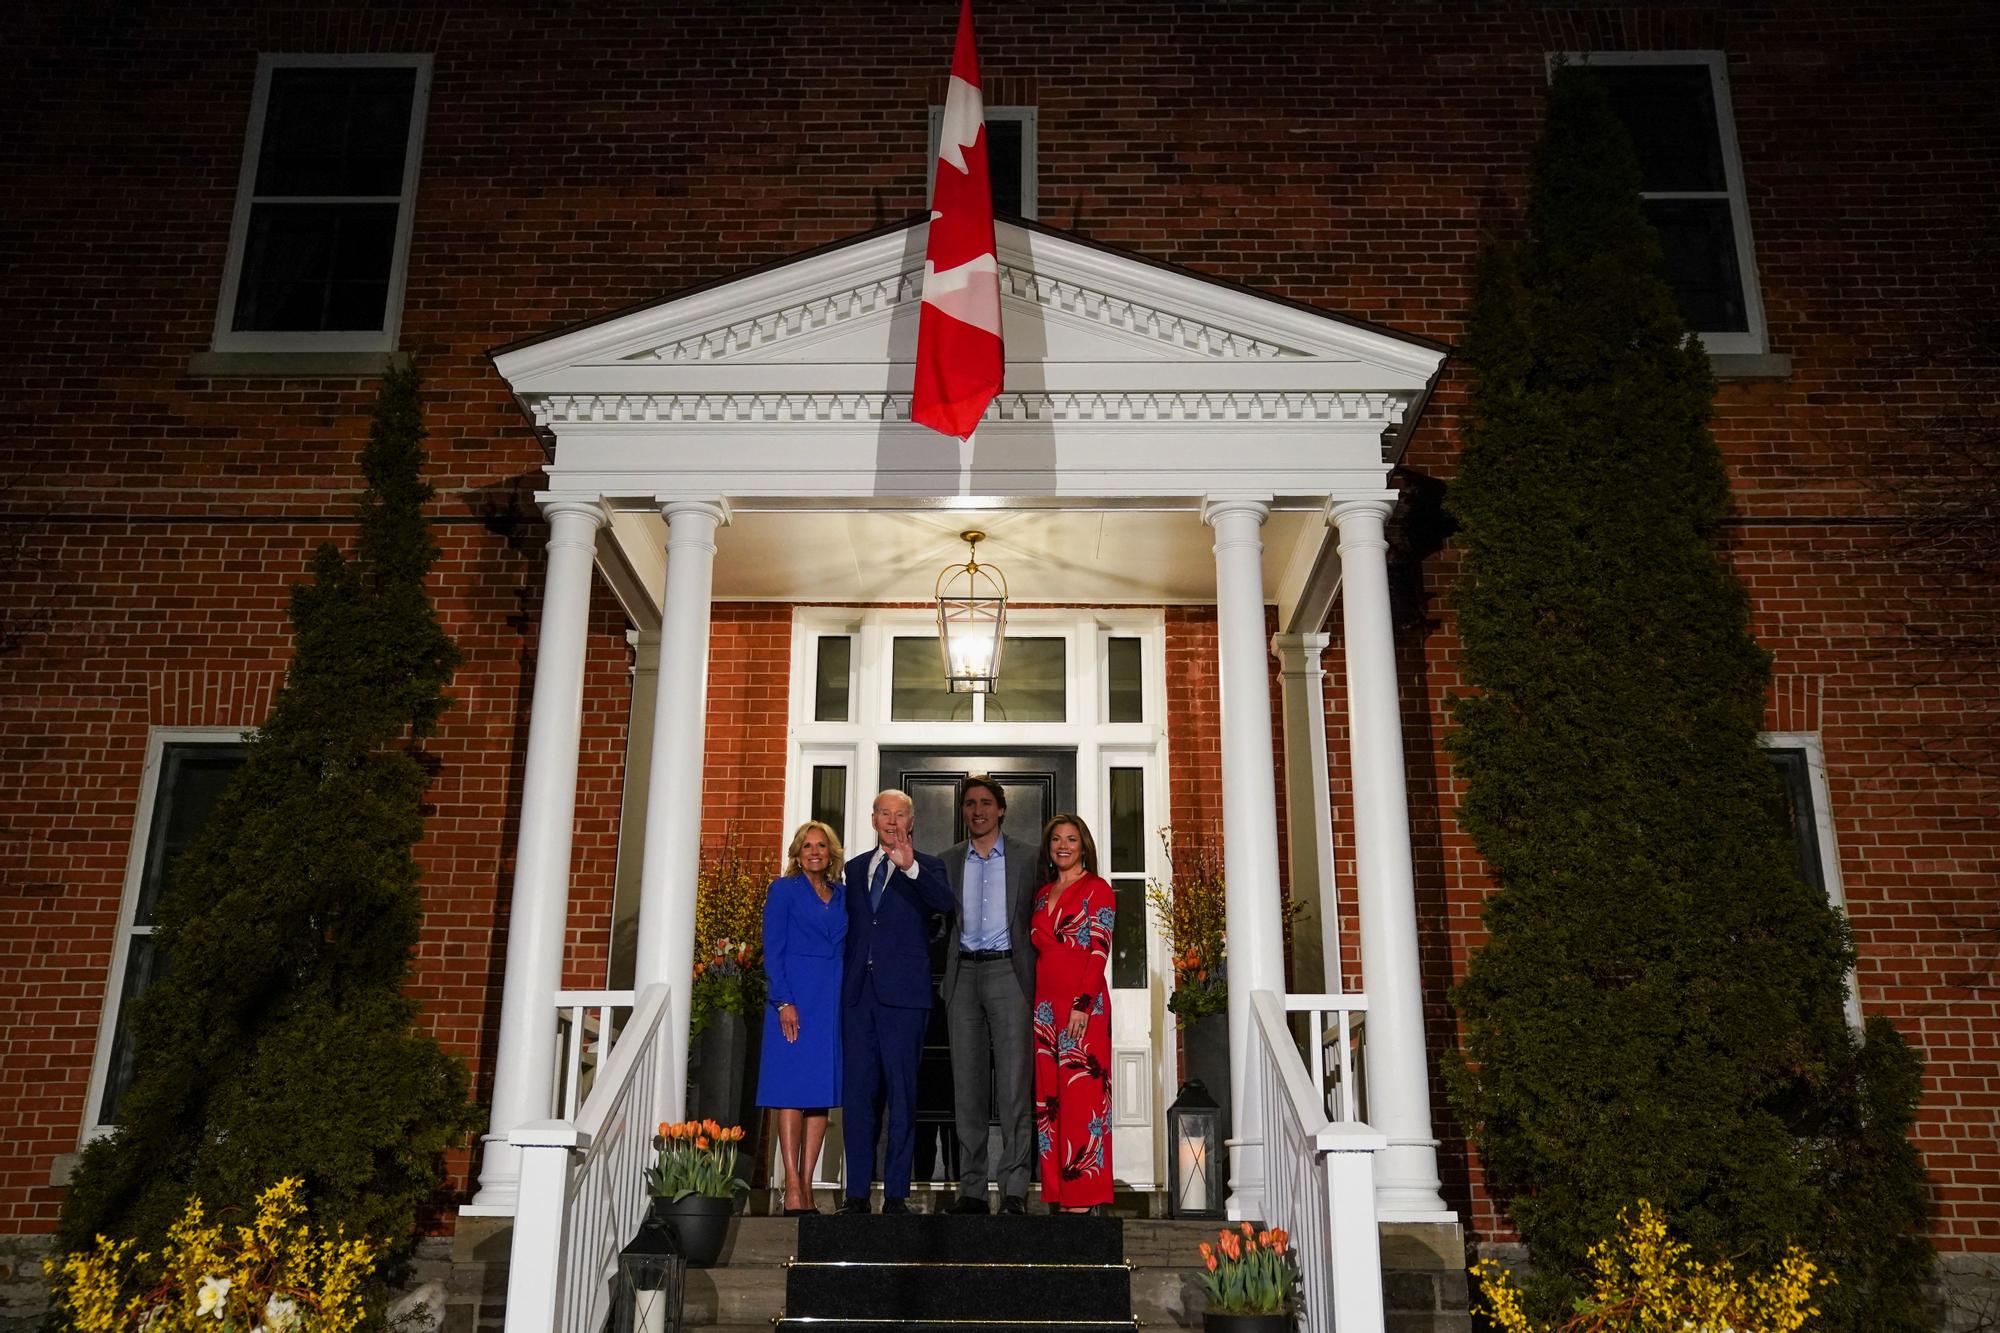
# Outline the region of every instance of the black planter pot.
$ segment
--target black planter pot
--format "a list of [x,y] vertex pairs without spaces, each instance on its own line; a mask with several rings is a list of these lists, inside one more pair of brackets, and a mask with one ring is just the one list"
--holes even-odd
[[1198,1078],[1221,1109],[1220,1121],[1224,1139],[1233,1133],[1228,1026],[1227,1013],[1213,1013],[1190,1022],[1183,1019],[1181,1029],[1185,1062],[1183,1081]]
[[1294,1317],[1291,1313],[1273,1314],[1258,1314],[1205,1312],[1202,1317],[1203,1328],[1209,1333],[1290,1333],[1294,1326]]
[[701,1032],[693,1038],[688,1110],[691,1119],[712,1119],[727,1126],[742,1123],[740,1116],[749,1057],[749,1043],[746,1023],[743,1016],[724,1010],[711,1011]]
[[655,1196],[650,1203],[648,1225],[670,1225],[678,1238],[680,1251],[692,1267],[709,1267],[716,1262],[726,1241],[729,1221],[736,1206],[735,1199],[700,1196],[690,1196],[676,1201]]

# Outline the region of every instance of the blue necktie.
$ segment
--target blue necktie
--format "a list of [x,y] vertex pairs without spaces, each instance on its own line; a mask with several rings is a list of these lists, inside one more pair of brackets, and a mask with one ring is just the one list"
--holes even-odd
[[872,911],[878,911],[884,893],[891,864],[888,856],[884,855],[879,858],[871,879],[870,896]]

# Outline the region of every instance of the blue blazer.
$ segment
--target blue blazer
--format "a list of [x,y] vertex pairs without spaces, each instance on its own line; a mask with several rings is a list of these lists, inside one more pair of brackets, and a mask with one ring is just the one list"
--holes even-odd
[[928,1010],[933,1001],[929,947],[929,915],[953,913],[957,905],[940,858],[917,851],[914,879],[892,864],[878,911],[870,908],[869,872],[875,848],[848,861],[844,877],[848,922],[843,983],[843,1004],[858,1004],[863,979],[872,958],[876,999],[891,1007]]

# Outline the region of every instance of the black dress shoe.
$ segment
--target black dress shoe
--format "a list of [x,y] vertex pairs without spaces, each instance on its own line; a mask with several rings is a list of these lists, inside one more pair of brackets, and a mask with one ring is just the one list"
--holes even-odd
[[838,1207],[836,1211],[838,1215],[865,1215],[870,1212],[869,1203],[866,1198],[858,1197],[847,1197]]
[[783,1210],[783,1216],[790,1217],[817,1216],[819,1211],[814,1207],[806,1207],[792,1208],[788,1207]]
[[882,1215],[910,1215],[912,1211],[904,1198],[885,1198],[881,1210]]
[[952,1215],[976,1215],[985,1216],[990,1212],[985,1202],[976,1198],[960,1196],[947,1210]]
[[1021,1196],[1007,1195],[1001,1201],[998,1212],[1002,1215],[1027,1215],[1026,1199]]

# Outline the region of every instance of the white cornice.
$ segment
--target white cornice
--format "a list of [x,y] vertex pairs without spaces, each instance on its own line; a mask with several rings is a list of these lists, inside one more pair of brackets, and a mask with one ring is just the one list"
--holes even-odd
[[[1373,422],[1387,428],[1401,424],[1411,395],[1388,393],[1243,392],[1110,392],[1002,393],[989,408],[985,422],[1278,423]],[[537,426],[558,431],[575,426],[837,423],[909,421],[909,393],[717,393],[549,394],[532,400]]]

